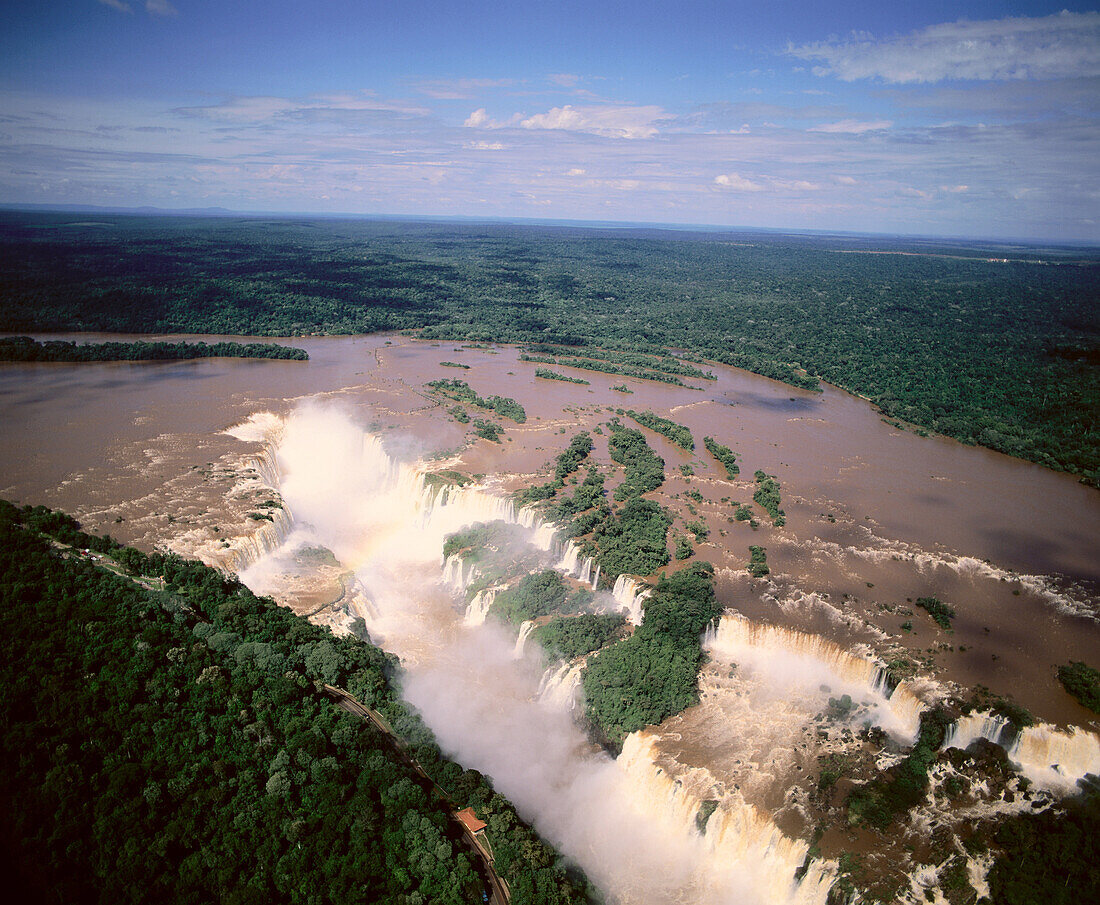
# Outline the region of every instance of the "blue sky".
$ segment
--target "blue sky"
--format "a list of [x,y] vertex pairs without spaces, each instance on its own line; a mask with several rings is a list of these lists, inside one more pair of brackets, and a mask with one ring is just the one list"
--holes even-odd
[[455,2],[319,0],[313,4],[275,0],[41,0],[6,4],[0,12],[0,203],[61,203],[280,211],[558,218],[1100,241],[1100,13],[1095,6],[1032,2],[804,2]]

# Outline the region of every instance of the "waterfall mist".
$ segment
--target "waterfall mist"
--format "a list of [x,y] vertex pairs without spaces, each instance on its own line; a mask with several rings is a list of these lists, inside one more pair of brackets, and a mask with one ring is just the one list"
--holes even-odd
[[[366,433],[339,408],[303,403],[272,434],[280,491],[296,521],[287,543],[326,546],[355,577],[367,601],[358,606],[374,640],[400,657],[407,668],[402,690],[435,733],[442,748],[462,764],[485,773],[535,827],[582,867],[612,902],[717,905],[788,902],[824,903],[829,884],[828,873],[814,866],[800,884],[793,875],[805,856],[806,843],[783,839],[769,820],[735,801],[723,802],[721,831],[699,833],[694,823],[700,800],[684,794],[646,754],[646,743],[634,738],[617,762],[594,748],[574,722],[570,710],[579,670],[556,667],[550,676],[534,645],[518,646],[514,635],[493,621],[467,617],[466,597],[443,578],[442,546],[447,535],[474,523],[502,520],[533,547],[560,561],[561,551],[552,551],[553,530],[501,497],[474,486],[441,489],[426,485],[421,468],[391,460],[378,438]],[[265,557],[240,576],[257,592],[278,595],[277,574]]]

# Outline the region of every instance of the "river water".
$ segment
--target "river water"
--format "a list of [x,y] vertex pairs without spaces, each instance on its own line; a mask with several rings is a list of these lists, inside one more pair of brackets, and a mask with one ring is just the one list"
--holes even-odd
[[[717,566],[719,598],[732,612],[788,631],[789,649],[849,650],[858,658],[844,668],[860,673],[858,657],[909,662],[914,667],[913,701],[980,684],[1018,701],[1053,726],[1093,726],[1094,716],[1062,691],[1053,668],[1072,659],[1099,663],[1100,497],[1070,477],[941,438],[921,438],[890,426],[864,401],[832,388],[812,394],[730,368],[714,366],[715,381],[690,380],[687,388],[562,368],[590,385],[541,380],[511,347],[474,348],[382,336],[287,339],[310,352],[310,362],[207,360],[168,363],[0,364],[0,412],[6,431],[0,458],[0,495],[70,510],[89,527],[148,548],[161,544],[224,565],[247,566],[246,580],[279,596],[266,548],[255,539],[290,530],[252,517],[276,488],[299,526],[334,551],[357,581],[370,630],[410,663],[408,693],[458,759],[498,776],[504,791],[622,902],[646,900],[635,869],[612,869],[596,850],[607,827],[594,812],[583,831],[569,817],[593,791],[626,782],[638,809],[672,807],[665,820],[691,827],[696,806],[716,787],[732,791],[747,810],[720,810],[724,827],[752,827],[704,850],[686,841],[651,888],[665,890],[652,901],[728,901],[713,865],[777,849],[767,816],[784,810],[794,773],[814,770],[810,704],[765,693],[746,665],[744,681],[718,669],[725,648],[715,647],[703,704],[631,743],[617,768],[591,754],[563,711],[508,710],[502,700],[537,698],[538,664],[515,665],[513,639],[465,632],[453,595],[436,587],[441,537],[401,539],[412,516],[394,502],[394,524],[334,515],[355,498],[362,514],[403,493],[395,486],[370,484],[369,468],[337,451],[345,432],[369,437],[392,465],[439,460],[480,478],[490,496],[531,481],[581,427],[593,430],[619,407],[653,411],[691,427],[699,449],[689,454],[649,431],[646,439],[666,460],[667,481],[657,498],[675,514],[674,535],[701,519],[710,532],[695,554]],[[473,442],[423,387],[439,377],[465,379],[481,394],[516,397],[528,411],[524,426],[505,421],[504,443]],[[751,503],[756,468],[777,476],[788,523],[783,528],[732,521],[734,502]],[[536,720],[519,742],[468,730],[501,710]],[[713,436],[739,454],[742,479],[732,482],[702,448],[702,436]],[[944,634],[912,601],[932,594],[956,608],[952,635]],[[621,865],[645,863],[662,844],[641,833],[616,856]],[[750,543],[766,547],[771,577],[753,581],[744,570]],[[286,601],[307,612],[326,592],[323,580],[307,593],[284,586]],[[805,839],[811,827],[787,806],[783,831]],[[539,762],[537,741],[551,734],[558,757]],[[606,430],[594,435],[594,460],[607,464]],[[307,473],[326,477],[325,491],[319,483],[272,485]],[[297,433],[293,453],[263,425]],[[420,575],[411,585],[394,580],[394,562]],[[771,724],[750,744],[741,742],[766,713]],[[806,887],[790,898],[817,902],[823,887]],[[806,850],[792,843],[782,857],[797,864]],[[462,664],[492,664],[480,681]],[[779,895],[755,876],[761,902]],[[565,782],[584,763],[583,782]],[[138,338],[80,335],[90,340]]]

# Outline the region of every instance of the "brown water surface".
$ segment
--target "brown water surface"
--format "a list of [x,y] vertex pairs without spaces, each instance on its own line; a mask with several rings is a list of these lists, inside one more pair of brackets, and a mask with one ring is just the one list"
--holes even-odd
[[[830,387],[813,394],[731,368],[711,366],[717,381],[694,380],[690,389],[566,368],[590,386],[539,379],[512,347],[472,349],[457,343],[425,343],[394,335],[277,340],[307,349],[310,362],[210,359],[182,362],[63,364],[0,364],[0,412],[6,435],[0,458],[0,494],[20,502],[41,503],[74,512],[90,527],[147,547],[164,543],[185,550],[250,527],[245,514],[263,494],[241,489],[241,463],[259,449],[221,433],[257,412],[285,413],[305,397],[337,400],[384,437],[390,452],[406,459],[452,451],[461,453],[460,468],[517,485],[549,463],[579,427],[594,428],[620,408],[651,410],[691,427],[698,447],[690,454],[647,430],[647,439],[666,461],[667,481],[657,497],[677,515],[673,534],[685,534],[684,522],[701,517],[711,532],[696,554],[721,566],[719,589],[723,602],[752,616],[870,645],[881,656],[907,656],[940,681],[989,685],[1052,720],[1082,724],[1092,718],[1056,684],[1053,667],[1074,658],[1100,663],[1100,632],[1096,620],[1066,614],[1065,609],[1096,612],[1100,578],[1100,495],[1066,475],[939,437],[922,438],[887,425],[867,402]],[[504,420],[504,443],[473,442],[423,386],[428,380],[458,377],[482,394],[517,397],[529,414],[523,426]],[[734,502],[751,503],[756,468],[777,476],[789,524],[776,529],[757,506],[758,530],[731,520]],[[941,632],[911,601],[934,593],[958,611],[952,635]],[[741,458],[741,479],[732,483],[701,446],[707,434],[733,448]],[[772,577],[753,582],[744,571],[750,543],[766,546]],[[153,340],[158,337],[79,334],[77,340]],[[595,436],[595,460],[609,464],[605,432]],[[441,367],[441,361],[463,362],[469,369]],[[692,465],[695,476],[680,476],[681,464]],[[208,342],[252,337],[201,337]],[[626,383],[631,395],[610,389]]]

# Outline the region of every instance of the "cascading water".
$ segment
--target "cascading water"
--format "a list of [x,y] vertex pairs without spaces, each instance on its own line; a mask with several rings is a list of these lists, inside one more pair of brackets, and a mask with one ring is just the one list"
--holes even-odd
[[613,598],[621,611],[627,614],[629,621],[636,626],[641,625],[644,613],[644,602],[649,596],[650,590],[639,580],[621,573],[616,580],[612,593]]
[[535,627],[535,623],[531,620],[526,620],[521,624],[518,636],[515,645],[513,655],[517,659],[523,656],[525,646],[528,638]]
[[1008,718],[991,713],[975,712],[961,717],[947,731],[942,748],[954,747],[965,751],[979,739],[984,739],[1005,749],[1009,761],[1035,785],[1059,792],[1072,792],[1080,779],[1090,774],[1100,776],[1100,735],[1075,727],[1064,731],[1045,723],[1027,727],[1015,732]]
[[[805,854],[805,843],[787,840],[762,816],[739,816],[732,802],[723,802],[722,830],[703,837],[670,806],[670,789],[645,752],[633,749],[615,762],[594,750],[564,706],[547,706],[539,700],[540,685],[547,704],[568,688],[570,702],[581,675],[577,664],[540,684],[540,670],[532,657],[514,658],[516,640],[490,619],[473,630],[457,608],[452,584],[443,583],[439,552],[447,535],[474,523],[504,519],[544,552],[553,549],[553,533],[532,514],[473,486],[427,494],[421,472],[390,460],[378,439],[364,433],[339,411],[306,405],[286,418],[276,450],[281,493],[297,516],[296,534],[332,551],[364,587],[373,607],[363,612],[373,639],[401,657],[406,669],[402,692],[422,713],[444,749],[463,764],[493,776],[496,787],[568,855],[576,859],[611,902],[627,905],[761,905],[773,903],[824,903],[828,874],[813,864],[801,885],[792,876]],[[273,572],[254,567],[241,575],[254,591],[278,595],[280,588],[263,584]],[[641,617],[640,587],[624,579],[619,593]],[[455,585],[469,580],[459,565],[452,563],[450,578]],[[492,594],[484,593],[470,616],[488,609]]]
[[592,557],[586,557],[577,577],[580,582],[587,584],[591,581],[591,576],[593,561]]
[[537,693],[539,700],[560,709],[574,710],[577,705],[577,697],[582,681],[585,662],[581,661],[575,664],[565,663],[547,669],[541,678]]
[[463,592],[474,576],[474,567],[472,563],[468,570],[464,561],[460,554],[456,553],[444,559],[442,581],[449,586],[457,593]]
[[989,713],[975,712],[961,717],[947,729],[942,749],[953,747],[964,751],[981,738],[1005,748],[1015,740],[1015,733],[1008,718]]
[[294,525],[293,515],[285,508],[264,511],[270,520],[262,519],[259,527],[254,531],[231,540],[229,548],[218,551],[214,558],[218,567],[228,572],[238,572],[257,562],[264,556],[276,550],[286,541]]
[[1065,732],[1047,724],[1040,724],[1022,729],[1007,753],[1009,760],[1018,766],[1021,772],[1036,785],[1060,791],[1073,791],[1078,780],[1088,775],[1100,776],[1100,738],[1097,734],[1074,727]]
[[918,736],[920,712],[926,707],[902,682],[890,692],[885,671],[872,661],[857,656],[825,638],[771,625],[756,624],[740,616],[723,616],[716,630],[708,632],[703,644],[712,655],[749,672],[776,695],[797,695],[807,702],[815,701],[823,708],[831,696],[849,695],[855,704],[866,706],[866,719],[882,728],[904,744],[913,744]]
[[831,864],[811,860],[803,879],[797,880],[796,874],[806,859],[809,843],[785,836],[768,817],[735,795],[724,794],[705,770],[687,769],[674,776],[660,765],[654,737],[645,731],[627,736],[619,760],[648,812],[665,821],[684,835],[700,833],[700,811],[705,800],[718,803],[702,828],[702,841],[718,868],[710,882],[725,884],[734,880],[744,890],[766,902],[794,902],[803,905],[826,902],[835,874]]
[[482,589],[471,600],[465,613],[464,622],[467,626],[474,627],[484,624],[487,615],[495,600],[497,589]]
[[580,550],[577,545],[571,543],[565,546],[564,554],[557,566],[558,570],[568,575],[574,574],[577,570]]

